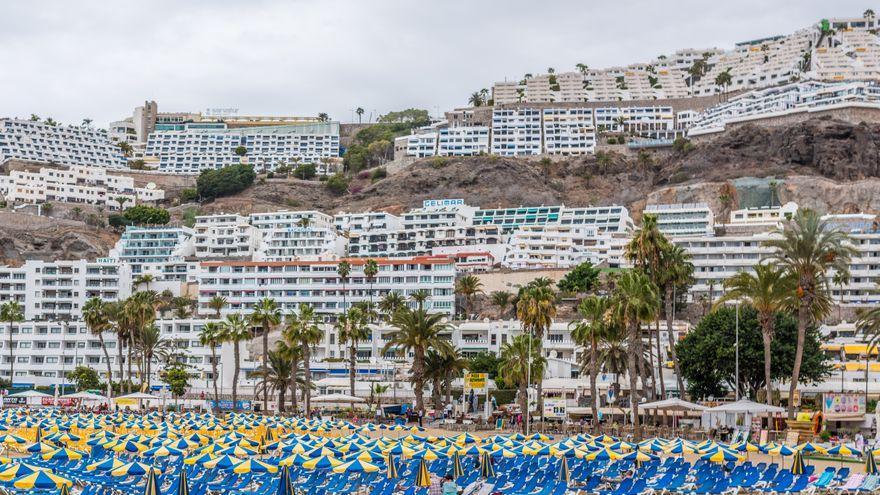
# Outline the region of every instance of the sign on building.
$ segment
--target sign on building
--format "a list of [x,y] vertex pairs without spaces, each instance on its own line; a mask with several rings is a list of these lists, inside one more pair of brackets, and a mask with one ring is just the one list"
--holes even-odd
[[864,394],[848,393],[825,393],[823,396],[823,411],[826,415],[864,415],[866,412],[866,402]]
[[451,206],[460,206],[465,204],[463,199],[432,199],[428,200],[423,200],[423,208],[437,208]]
[[464,389],[466,393],[472,390],[476,393],[482,394],[487,392],[488,373],[466,373],[464,381]]
[[567,417],[567,405],[565,399],[547,399],[545,398],[543,402],[544,414],[544,418],[555,420],[565,420]]

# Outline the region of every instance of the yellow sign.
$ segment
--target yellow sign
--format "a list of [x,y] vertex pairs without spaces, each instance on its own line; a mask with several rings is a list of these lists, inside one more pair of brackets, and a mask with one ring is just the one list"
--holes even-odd
[[137,404],[137,399],[129,398],[117,398],[113,400],[117,405],[122,406],[136,406]]
[[488,374],[486,373],[469,373],[465,375],[465,381],[464,385],[466,391],[473,390],[477,392],[485,391],[487,386]]

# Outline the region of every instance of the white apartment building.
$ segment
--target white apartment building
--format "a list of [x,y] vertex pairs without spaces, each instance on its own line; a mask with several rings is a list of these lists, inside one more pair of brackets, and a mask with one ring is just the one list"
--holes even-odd
[[452,127],[442,128],[437,131],[437,155],[442,156],[473,156],[489,153],[490,147],[490,128],[486,126],[461,126],[459,127]]
[[94,262],[83,260],[45,262],[38,260],[28,260],[20,267],[0,266],[0,303],[14,299],[22,306],[25,319],[36,320],[77,319],[85,302],[92,297],[98,297],[106,301],[114,301],[128,296],[131,292],[131,274],[129,266],[107,259],[102,259]]
[[594,265],[599,265],[605,259],[601,255],[600,250],[607,256],[609,235],[601,239],[596,227],[548,225],[541,226],[523,226],[511,235],[507,244],[508,248],[502,261],[502,266],[516,270],[563,268],[571,268],[586,261]]
[[548,154],[561,155],[576,155],[595,152],[596,136],[592,109],[584,108],[545,108],[542,117],[544,137],[544,152]]
[[595,127],[611,132],[628,133],[634,133],[641,136],[659,138],[669,138],[674,135],[676,130],[675,113],[672,107],[668,106],[610,106],[595,109]]
[[502,108],[494,107],[492,115],[492,142],[491,149],[493,154],[505,156],[539,155],[542,151],[542,126],[541,111],[533,108]]
[[423,256],[445,253],[444,249],[463,248],[469,251],[490,251],[495,252],[504,245],[504,239],[499,228],[494,226],[456,225],[436,226],[388,231],[377,231],[351,235],[348,241],[348,255],[354,257],[387,257],[391,258]]
[[360,234],[365,232],[397,230],[402,228],[401,217],[386,212],[378,211],[368,211],[361,213],[352,213],[342,212],[334,215],[334,224],[337,231],[341,233],[350,234]]
[[[244,162],[259,168],[271,169],[277,166],[301,163],[310,163],[318,165],[319,173],[325,174],[334,172],[328,163],[339,156],[339,123],[329,122],[268,127],[212,128],[217,126],[185,124],[183,130],[157,130],[149,135],[145,153],[148,158],[157,162],[158,170],[162,172],[186,174],[197,174],[204,169],[213,169]],[[235,153],[242,146],[245,151],[243,156]]]
[[129,226],[121,236],[114,248],[110,250],[109,257],[130,265],[132,276],[138,276],[146,272],[175,273],[180,273],[182,266],[187,272],[185,258],[194,255],[194,231],[186,227],[162,226]]
[[250,313],[257,302],[264,297],[272,297],[285,313],[295,310],[302,302],[311,305],[319,315],[330,321],[353,304],[360,301],[378,301],[391,291],[407,297],[420,290],[425,290],[430,295],[425,307],[434,312],[453,314],[455,297],[454,292],[455,267],[450,257],[422,257],[391,259],[376,259],[379,274],[371,281],[363,273],[365,258],[347,259],[353,268],[347,280],[342,280],[337,273],[338,261],[300,261],[278,262],[222,261],[201,262],[198,276],[200,312],[209,312],[208,303],[213,296],[224,296],[228,302],[223,314],[238,313]]
[[141,202],[156,202],[165,198],[164,190],[158,189],[154,183],[149,183],[143,188],[136,187],[132,177],[108,174],[106,169],[102,168],[82,166],[72,166],[66,169],[54,168],[42,168],[37,172],[30,172],[22,170],[12,170],[9,175],[0,175],[0,193],[7,201],[26,203],[65,202],[105,206],[111,209],[119,209],[123,206],[129,207]]
[[333,260],[344,254],[347,242],[345,237],[337,233],[333,217],[319,211],[278,211],[266,213],[254,213],[250,218],[252,226],[261,233],[261,241],[254,256],[254,260],[267,261],[320,260]]
[[427,229],[437,227],[471,226],[476,208],[465,204],[462,199],[446,199],[444,200],[424,200],[422,208],[412,209],[402,215],[402,226],[404,230]]
[[438,132],[431,130],[429,131],[422,131],[406,136],[406,156],[420,158],[428,157],[437,155]]
[[772,207],[749,208],[743,209],[733,210],[730,214],[728,226],[738,226],[761,227],[771,229],[781,226],[782,222],[789,220],[798,213],[798,205],[793,202],[787,202],[786,204]]
[[119,147],[109,139],[106,131],[85,127],[51,125],[37,121],[2,118],[0,122],[0,164],[12,159],[32,162],[70,166],[86,166],[116,169],[127,169],[127,163]]
[[262,240],[262,235],[251,225],[248,217],[236,214],[220,214],[216,215],[196,216],[194,228],[194,255],[200,259],[211,258],[252,258],[256,252]]
[[753,91],[733,97],[722,103],[707,109],[698,116],[687,133],[693,136],[723,131],[727,123],[736,123],[800,113],[811,113],[849,107],[869,108],[880,109],[880,81],[865,81],[828,83],[808,81]]
[[714,230],[714,215],[711,209],[705,203],[690,203],[688,204],[647,205],[644,211],[645,214],[654,215],[657,219],[657,225],[659,230],[668,236],[703,235],[711,235]]

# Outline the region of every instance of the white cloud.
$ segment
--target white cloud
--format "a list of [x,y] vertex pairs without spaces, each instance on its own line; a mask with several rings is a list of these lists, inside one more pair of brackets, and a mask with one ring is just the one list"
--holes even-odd
[[792,32],[825,17],[860,15],[865,5],[853,2],[731,0],[727,2],[633,0],[612,2],[591,0],[538,2],[519,0],[480,1],[450,0],[437,2],[392,0],[234,1],[62,1],[4,2],[0,15],[0,116],[27,116],[33,113],[72,123],[91,116],[100,125],[125,116],[144,99],[157,99],[161,110],[197,110],[219,106],[240,108],[242,113],[312,115],[322,111],[344,121],[352,118],[352,109],[359,106],[376,113],[412,106],[439,111],[464,104],[469,93],[503,79],[519,79],[524,72],[540,72],[551,66],[564,71],[580,61],[596,68],[642,61],[685,47],[730,47],[737,41]]

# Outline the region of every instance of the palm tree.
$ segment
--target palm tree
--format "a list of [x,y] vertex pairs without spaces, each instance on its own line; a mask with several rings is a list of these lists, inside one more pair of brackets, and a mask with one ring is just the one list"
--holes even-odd
[[839,290],[838,317],[838,322],[842,321],[842,307],[844,303],[844,286],[849,282],[850,278],[850,274],[847,269],[846,271],[835,271],[832,277],[832,283],[838,286]]
[[9,300],[0,307],[0,320],[7,323],[9,356],[10,360],[10,389],[12,388],[14,380],[14,365],[15,359],[13,349],[13,325],[24,320],[24,314],[21,306],[16,300]]
[[[690,255],[680,246],[669,243],[661,251],[657,273],[658,287],[663,289],[664,312],[666,319],[668,345],[670,350],[680,396],[685,397],[685,392],[673,334],[674,312],[676,289],[684,289],[692,283],[694,267],[690,260]],[[659,330],[658,333],[658,362],[660,358],[659,339]],[[663,379],[661,365],[660,372],[661,384]]]
[[410,373],[416,399],[416,410],[424,413],[425,354],[429,348],[444,349],[450,344],[440,335],[449,330],[449,325],[443,321],[445,317],[442,313],[430,314],[421,307],[416,309],[403,308],[394,315],[391,323],[395,330],[389,335],[389,339],[383,350],[383,354],[390,349],[394,349],[398,352],[413,352],[413,359]]
[[452,383],[455,378],[460,376],[465,370],[469,369],[470,361],[461,355],[461,350],[450,345],[444,352],[444,368],[446,372],[444,379],[444,389],[447,403],[451,403],[452,397]]
[[[252,324],[262,327],[262,366],[264,370],[268,365],[268,336],[273,326],[278,325],[281,321],[281,311],[274,299],[266,297],[257,302],[250,317]],[[263,388],[263,410],[268,411],[268,389]]]
[[337,272],[339,276],[342,286],[342,295],[343,303],[341,309],[343,312],[347,310],[346,297],[346,284],[351,272],[351,264],[347,261],[344,260],[339,262],[337,266]]
[[387,321],[389,321],[398,310],[405,305],[405,299],[397,292],[388,292],[379,303],[379,308],[384,314]]
[[[376,261],[372,258],[366,260],[364,267],[364,274],[369,284],[369,295],[370,307],[374,306],[373,305],[373,285],[376,279],[378,272],[378,265]],[[372,316],[369,317],[369,323],[372,323]]]
[[346,312],[339,316],[335,327],[337,331],[340,344],[348,346],[349,370],[350,394],[354,397],[356,392],[355,387],[355,380],[357,368],[357,346],[359,342],[367,339],[370,335],[366,316],[360,307],[353,307]]
[[299,347],[304,369],[305,391],[305,410],[307,414],[310,410],[311,402],[311,379],[310,362],[312,349],[322,341],[323,333],[318,325],[318,320],[313,307],[302,302],[298,309],[298,313],[291,312],[285,319],[285,329],[281,332],[285,342],[290,346]]
[[151,274],[142,274],[134,279],[133,283],[134,289],[137,289],[139,286],[144,285],[146,286],[146,290],[149,290],[150,284],[155,281],[155,277]]
[[730,67],[724,71],[719,73],[715,78],[715,85],[722,88],[722,92],[726,92],[726,90],[732,82],[732,77],[730,73]]
[[160,330],[156,325],[150,324],[135,335],[135,339],[133,341],[134,347],[140,355],[141,362],[144,363],[139,367],[143,371],[145,378],[141,380],[149,389],[151,381],[152,361],[155,356],[169,352],[173,346],[173,342],[162,337]]
[[266,395],[267,391],[278,392],[278,412],[283,414],[286,393],[294,376],[294,371],[290,360],[286,358],[283,352],[277,349],[269,350],[268,357],[268,365],[257,370],[251,375],[259,380],[256,389],[258,395],[260,390]]
[[775,233],[780,237],[766,241],[765,245],[775,250],[767,259],[787,271],[795,280],[795,301],[793,305],[797,313],[798,332],[795,358],[789,392],[788,417],[793,420],[795,411],[793,398],[797,389],[803,357],[803,352],[806,330],[810,325],[826,316],[830,310],[831,303],[827,292],[827,275],[830,270],[843,271],[847,270],[850,257],[856,253],[853,247],[847,243],[849,236],[826,222],[813,210],[805,209],[799,211],[786,228],[778,229]]
[[619,392],[620,389],[619,380],[620,375],[626,371],[627,365],[627,345],[625,331],[614,317],[605,319],[609,322],[605,334],[601,336],[597,357],[601,368],[604,372],[614,375],[615,392]]
[[224,296],[215,295],[210,299],[207,306],[215,312],[215,318],[219,319],[221,315],[222,310],[227,304],[227,300]]
[[[516,337],[510,342],[504,345],[501,350],[501,356],[502,366],[499,373],[504,383],[510,386],[516,386],[518,390],[520,409],[525,419],[528,409],[528,384],[536,380],[540,381],[543,376],[546,360],[541,354],[539,345],[534,337],[528,334],[524,334]],[[523,431],[526,431],[527,421],[523,420]]]
[[445,364],[444,365],[445,356],[439,351],[435,349],[428,349],[425,356],[425,368],[424,373],[426,381],[431,382],[431,393],[433,406],[436,411],[440,411],[443,407],[442,398],[441,384],[446,375]]
[[362,116],[364,113],[365,112],[363,108],[361,107],[357,107],[355,111],[358,117],[358,123],[360,124],[362,121]]
[[221,324],[216,322],[206,322],[199,334],[199,340],[201,345],[210,347],[211,353],[211,361],[213,381],[213,387],[215,404],[219,404],[220,397],[218,390],[218,362],[216,348],[222,343],[222,334],[223,330]]
[[371,385],[370,390],[370,405],[375,401],[375,407],[378,411],[381,407],[381,395],[387,392],[390,387],[389,385],[383,385],[376,383]]
[[418,289],[411,294],[410,297],[411,300],[416,303],[418,309],[421,310],[424,308],[425,303],[428,299],[430,294],[426,289]]
[[478,91],[471,93],[468,99],[469,104],[474,107],[481,107],[484,103],[484,99],[482,94]]
[[107,368],[107,398],[112,397],[112,368],[108,350],[107,350],[103,335],[107,331],[111,329],[111,324],[107,310],[106,302],[97,297],[92,297],[83,306],[83,319],[92,336],[98,337],[104,356]]
[[499,318],[504,318],[507,312],[507,308],[512,304],[514,298],[513,294],[507,291],[494,291],[489,295],[494,305],[496,305],[499,309]]
[[221,336],[221,341],[225,342],[229,342],[233,344],[234,361],[234,370],[232,380],[232,395],[233,409],[237,409],[237,387],[241,365],[240,358],[240,343],[250,338],[249,325],[249,320],[240,314],[229,314],[221,324],[222,331]]
[[128,326],[126,335],[128,339],[127,370],[129,381],[127,385],[130,390],[131,386],[131,379],[132,373],[131,366],[133,361],[132,354],[134,350],[134,346],[140,334],[146,331],[147,328],[152,326],[156,318],[156,309],[159,302],[157,293],[155,291],[148,290],[137,292],[127,299],[123,306],[123,310]]
[[[531,285],[524,288],[516,307],[516,316],[520,321],[524,332],[533,336],[538,347],[539,354],[543,356],[542,344],[544,335],[549,329],[557,314],[556,295],[550,287],[553,283],[552,280],[540,278],[532,281]],[[538,409],[543,422],[543,375],[539,375],[537,383]]]
[[587,361],[582,358],[582,368],[585,360],[589,368],[590,378],[591,409],[594,427],[598,427],[598,392],[597,383],[599,359],[598,354],[598,342],[607,332],[607,326],[606,315],[610,308],[610,299],[603,296],[591,295],[581,301],[578,307],[578,311],[583,319],[579,321],[574,321],[570,325],[572,339],[581,347],[589,349]]
[[656,288],[647,275],[640,270],[634,269],[625,271],[620,277],[612,297],[612,312],[626,330],[628,335],[627,354],[627,368],[630,385],[630,400],[633,413],[633,423],[636,440],[641,440],[638,406],[639,402],[638,377],[642,377],[644,383],[641,325],[654,319],[659,309],[659,299]]
[[794,286],[793,281],[787,272],[772,264],[759,264],[754,267],[754,273],[744,272],[739,272],[724,282],[726,292],[715,304],[715,308],[730,301],[745,302],[756,309],[762,333],[764,356],[764,367],[766,387],[766,403],[772,406],[771,345],[774,334],[775,314],[789,303]]
[[472,310],[473,300],[477,294],[483,293],[482,287],[482,283],[479,278],[473,275],[467,275],[458,279],[455,284],[455,293],[465,299],[465,318],[466,320],[470,319],[470,314]]
[[589,68],[587,64],[582,63],[578,63],[575,67],[576,67],[578,71],[582,74],[586,74],[588,72]]
[[305,380],[295,379],[292,377],[299,377],[301,373],[300,368],[300,361],[302,361],[303,352],[301,347],[297,344],[289,342],[285,339],[276,342],[276,350],[290,363],[292,379],[289,384],[289,388],[291,392],[291,397],[292,409],[294,412],[298,411],[297,394],[298,389],[302,388],[302,395],[305,396],[308,388],[310,394],[310,382],[307,388]]

